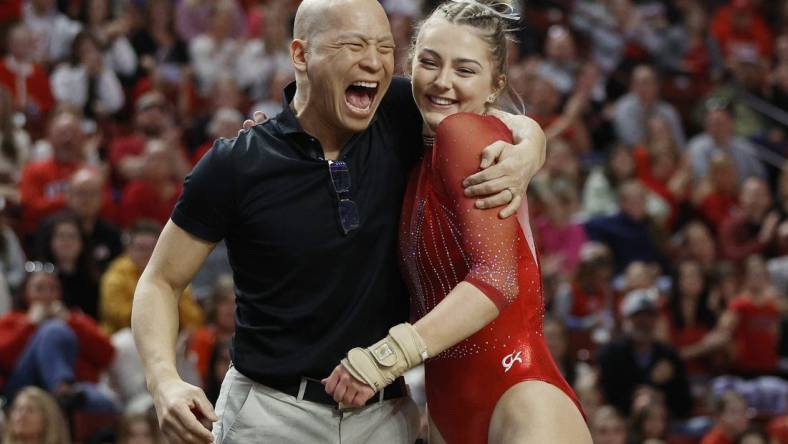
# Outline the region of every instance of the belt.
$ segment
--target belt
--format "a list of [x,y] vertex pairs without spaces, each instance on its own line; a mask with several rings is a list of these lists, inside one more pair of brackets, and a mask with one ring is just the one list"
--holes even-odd
[[[319,380],[304,377],[298,382],[287,384],[264,384],[270,387],[297,398],[321,404],[338,407],[338,403],[329,395],[325,392],[325,388]],[[403,378],[399,377],[393,383],[381,390],[366,402],[366,405],[402,397],[407,395],[407,387]],[[303,392],[303,396],[299,396],[302,385],[305,385]]]

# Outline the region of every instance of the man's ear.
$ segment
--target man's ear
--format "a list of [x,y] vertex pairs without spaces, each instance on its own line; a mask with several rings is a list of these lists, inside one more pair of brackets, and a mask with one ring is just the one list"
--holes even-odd
[[306,72],[307,66],[306,56],[307,48],[307,43],[305,40],[295,39],[291,41],[290,47],[290,51],[291,61],[295,70],[299,72]]

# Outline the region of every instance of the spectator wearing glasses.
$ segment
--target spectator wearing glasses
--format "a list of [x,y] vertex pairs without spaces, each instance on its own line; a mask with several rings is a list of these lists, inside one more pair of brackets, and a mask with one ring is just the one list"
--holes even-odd
[[163,94],[157,91],[151,91],[140,96],[135,103],[135,113],[134,117],[135,131],[127,136],[117,138],[110,143],[108,160],[116,179],[120,184],[124,185],[129,181],[139,178],[143,175],[145,160],[144,152],[148,141],[154,139],[164,139],[169,150],[177,150],[176,163],[176,177],[180,180],[189,172],[190,165],[182,149],[179,131],[174,121],[174,117],[166,98]]
[[111,364],[115,349],[94,320],[77,309],[70,310],[63,304],[61,286],[54,265],[50,263],[28,262],[26,266],[28,273],[27,280],[22,288],[19,308],[0,318],[0,386],[4,395],[11,399],[25,386],[36,385],[50,392],[68,407],[79,407],[92,411],[115,412],[115,404],[96,387],[100,373]]

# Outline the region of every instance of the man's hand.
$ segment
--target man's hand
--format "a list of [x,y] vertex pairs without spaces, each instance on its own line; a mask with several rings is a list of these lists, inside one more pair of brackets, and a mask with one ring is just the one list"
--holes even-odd
[[209,401],[201,389],[178,379],[159,382],[158,388],[153,390],[155,409],[157,413],[160,428],[170,443],[178,444],[183,443],[213,443],[213,436],[206,424],[200,421],[206,420],[212,423],[218,420]]
[[255,111],[253,114],[254,120],[250,119],[247,119],[243,122],[241,130],[239,130],[239,135],[242,130],[247,130],[256,124],[264,123],[268,118],[266,114],[261,111]]
[[498,215],[503,219],[515,214],[521,205],[528,185],[531,180],[544,163],[546,142],[544,133],[537,123],[528,117],[514,115],[495,110],[491,112],[512,130],[514,145],[498,141],[485,148],[482,153],[480,166],[483,170],[469,177],[463,182],[466,197],[484,197],[476,202],[476,208],[492,208],[507,205]]
[[356,379],[340,364],[334,369],[329,377],[322,380],[327,394],[333,396],[334,400],[345,406],[359,407],[363,407],[370,398],[375,395],[375,391],[368,385]]

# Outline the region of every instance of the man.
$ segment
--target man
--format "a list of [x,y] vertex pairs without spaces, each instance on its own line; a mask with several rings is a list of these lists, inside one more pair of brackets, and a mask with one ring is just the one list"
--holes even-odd
[[48,75],[44,67],[33,61],[33,54],[30,49],[35,43],[33,33],[26,24],[17,24],[10,30],[7,40],[8,55],[0,63],[0,84],[6,87],[13,97],[15,108],[24,112],[28,118],[39,120],[48,113],[55,104],[51,91]]
[[705,131],[691,139],[688,144],[688,153],[694,176],[697,181],[708,176],[709,166],[713,157],[720,152],[729,156],[734,163],[740,184],[750,177],[758,177],[766,180],[767,175],[764,167],[757,155],[757,148],[746,139],[735,135],[734,130],[735,121],[730,109],[713,101],[708,105],[709,109],[705,119]]
[[633,397],[640,386],[647,386],[663,393],[672,416],[676,418],[684,417],[689,413],[692,403],[684,365],[675,349],[669,345],[658,342],[654,336],[657,314],[657,294],[650,290],[638,289],[627,294],[621,304],[620,310],[623,320],[624,334],[622,338],[609,344],[598,352],[599,383],[607,402],[626,415],[630,413]]
[[19,185],[23,211],[22,218],[23,232],[30,235],[43,219],[64,208],[66,201],[66,190],[72,174],[84,164],[86,145],[79,117],[71,112],[64,111],[56,115],[49,125],[47,137],[52,146],[53,154],[51,159],[34,162],[27,164],[22,172]]
[[672,105],[660,99],[658,78],[656,73],[650,65],[639,65],[633,71],[630,86],[630,92],[616,102],[614,122],[618,140],[628,146],[633,147],[643,142],[646,131],[646,125],[650,117],[656,115],[662,117],[668,124],[672,133],[673,140],[679,147],[683,147],[686,141],[684,132],[678,113]]
[[176,177],[180,180],[188,173],[190,165],[178,140],[179,136],[174,124],[172,115],[166,97],[158,91],[151,91],[139,97],[135,103],[135,132],[127,136],[118,138],[112,141],[109,148],[109,162],[115,176],[122,184],[141,177],[144,171],[145,159],[144,153],[147,142],[153,139],[162,139],[167,142],[176,172]]
[[629,180],[621,185],[618,190],[618,200],[620,211],[615,215],[597,217],[586,222],[584,226],[589,239],[606,244],[613,252],[616,273],[622,273],[628,265],[634,261],[653,262],[663,262],[658,246],[654,239],[646,211],[646,191],[643,185],[637,180]]
[[769,257],[779,256],[777,246],[777,233],[781,220],[780,214],[775,210],[771,210],[773,199],[767,182],[760,178],[752,177],[745,181],[739,192],[739,200],[737,208],[730,212],[719,227],[719,242],[722,254],[725,258],[734,261],[742,261],[752,254],[763,254]]
[[[161,236],[135,294],[132,325],[164,434],[173,442],[256,442],[262,438],[274,442],[325,442],[330,435],[346,442],[414,442],[419,413],[400,382],[394,382],[362,409],[339,409],[320,384],[350,348],[369,344],[385,336],[389,328],[408,319],[408,299],[398,270],[397,231],[401,203],[408,171],[420,154],[422,122],[407,83],[399,78],[392,84],[394,41],[383,8],[374,0],[305,0],[298,8],[290,51],[297,82],[286,89],[284,111],[272,120],[241,133],[234,141],[220,140],[201,160],[185,182],[183,194]],[[233,367],[227,373],[217,405],[218,419],[201,389],[182,382],[175,370],[173,346],[177,332],[175,309],[178,296],[216,243],[225,238],[234,273],[237,300],[236,331],[232,346]],[[519,204],[526,182],[505,171],[523,172],[529,178],[543,158],[544,136],[529,123],[515,132],[516,139],[530,138],[539,149],[517,147],[514,154],[466,182],[498,177],[497,181],[467,188],[469,195],[498,193],[478,204],[482,207],[510,203],[501,216],[511,215]],[[214,422],[213,435],[198,422],[200,417]],[[487,153],[512,147],[498,142]],[[524,165],[527,155],[536,155],[537,161]]]
[[[99,272],[103,273],[111,261],[121,253],[123,248],[120,231],[105,218],[106,214],[112,215],[113,209],[106,194],[105,181],[102,172],[95,168],[86,166],[76,171],[70,178],[65,194],[66,198],[64,211],[71,212],[78,217],[92,258],[96,263]],[[38,228],[36,238],[41,239],[46,231],[48,230],[52,220],[56,220],[61,215],[57,213],[47,218]]]

